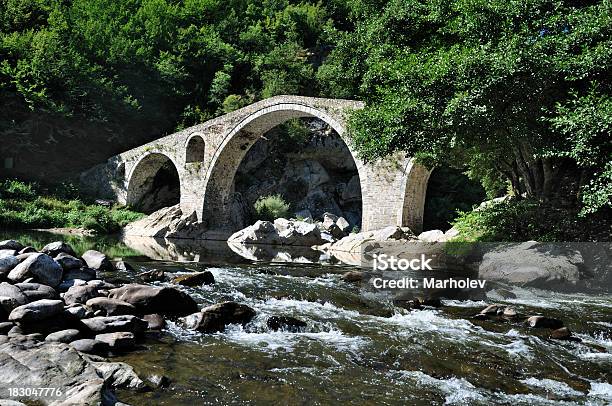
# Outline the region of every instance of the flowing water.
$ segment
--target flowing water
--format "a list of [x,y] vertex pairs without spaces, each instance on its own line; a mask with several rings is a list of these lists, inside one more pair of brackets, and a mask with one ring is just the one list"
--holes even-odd
[[[491,290],[481,300],[443,300],[443,307],[408,310],[394,306],[384,298],[341,280],[341,274],[352,268],[328,264],[260,263],[228,257],[199,257],[199,262],[181,262],[162,260],[144,248],[147,257],[118,243],[72,238],[70,242],[81,250],[94,247],[121,256],[137,268],[179,273],[207,269],[215,275],[216,284],[199,288],[181,288],[203,305],[231,300],[246,304],[257,310],[257,317],[245,327],[233,326],[219,334],[201,334],[186,330],[173,321],[162,334],[151,334],[144,339],[139,350],[114,358],[131,364],[141,376],[160,374],[169,377],[172,383],[167,389],[141,393],[118,391],[120,400],[136,405],[147,404],[185,405],[198,404],[357,404],[385,405],[406,404],[535,405],[612,404],[612,295],[604,293],[562,293],[513,287]],[[582,342],[550,340],[545,331],[529,330],[519,322],[477,321],[469,318],[490,303],[507,303],[526,314],[541,314],[562,319]],[[291,316],[307,322],[306,330],[295,333],[269,330],[265,321],[272,315]],[[58,236],[24,235],[37,245],[56,240]],[[107,275],[121,281],[139,280],[133,273]],[[188,250],[174,254],[183,259]]]

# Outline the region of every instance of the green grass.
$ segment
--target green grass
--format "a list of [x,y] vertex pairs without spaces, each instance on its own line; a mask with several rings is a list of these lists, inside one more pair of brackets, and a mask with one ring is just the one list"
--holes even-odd
[[7,180],[0,183],[0,227],[8,229],[62,228],[66,227],[87,229],[97,234],[109,234],[117,232],[125,225],[144,216],[125,207],[117,205],[109,207],[93,204],[80,197],[76,189],[68,185],[61,185],[52,190],[44,189],[35,183],[27,183],[14,180]]

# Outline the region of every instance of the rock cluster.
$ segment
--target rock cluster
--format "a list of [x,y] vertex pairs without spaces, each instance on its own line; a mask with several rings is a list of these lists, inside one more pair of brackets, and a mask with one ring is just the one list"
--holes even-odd
[[[196,302],[179,288],[152,286],[132,283],[118,286],[100,279],[98,273],[113,271],[115,267],[108,257],[99,251],[88,250],[80,258],[69,245],[59,241],[47,245],[39,252],[14,240],[0,241],[0,382],[37,387],[60,387],[66,390],[57,404],[116,404],[112,388],[142,389],[147,387],[127,364],[109,362],[99,357],[133,350],[147,331],[159,331],[165,327],[164,317],[186,317],[188,327],[204,332],[222,331],[229,323],[245,324],[255,315],[255,311],[247,306],[231,302],[210,306],[200,311]],[[192,286],[214,283],[213,274],[208,271],[178,276],[174,281],[177,285]],[[122,269],[134,269],[124,263]],[[163,386],[168,384],[167,379],[162,379]]]

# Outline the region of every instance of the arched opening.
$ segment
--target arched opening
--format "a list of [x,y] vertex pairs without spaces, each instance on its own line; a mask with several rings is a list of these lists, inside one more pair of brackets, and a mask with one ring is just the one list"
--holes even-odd
[[415,162],[414,160],[410,160],[405,170],[403,186],[404,187],[403,200],[400,225],[403,227],[408,227],[416,234],[420,233],[423,229],[423,215],[425,203],[425,199],[428,182],[431,172],[428,168]]
[[157,153],[153,153],[142,158],[132,171],[128,185],[127,204],[137,210],[149,214],[154,212],[162,208],[179,204],[180,200],[180,178],[176,167],[172,160],[163,154]]
[[[212,229],[237,230],[253,222],[253,201],[262,196],[280,194],[290,205],[289,217],[305,217],[309,215],[315,220],[320,220],[324,211],[343,217],[353,226],[360,227],[362,214],[360,173],[361,167],[342,137],[343,130],[338,123],[324,114],[304,106],[297,105],[257,112],[245,120],[227,136],[214,158],[208,177],[204,196],[203,221]],[[303,139],[292,138],[287,129],[297,123],[309,134]]]
[[486,199],[486,194],[482,186],[479,182],[470,179],[460,170],[454,168],[444,167],[438,167],[433,170],[429,179],[425,201],[423,223],[423,230],[439,230],[446,231],[452,227],[452,223],[457,217],[459,211],[471,211],[474,205],[479,204]]
[[203,162],[204,158],[205,150],[205,143],[202,137],[198,135],[193,135],[188,141],[186,148],[186,163]]
[[234,218],[244,225],[252,224],[260,218],[255,209],[255,202],[262,197],[279,195],[290,205],[288,216],[322,221],[324,213],[329,213],[346,219],[351,227],[361,227],[362,208],[361,185],[356,165],[348,147],[335,130],[318,118],[299,118],[290,120],[267,131],[247,152],[238,167],[234,181],[234,191],[237,199],[233,204],[232,213]]

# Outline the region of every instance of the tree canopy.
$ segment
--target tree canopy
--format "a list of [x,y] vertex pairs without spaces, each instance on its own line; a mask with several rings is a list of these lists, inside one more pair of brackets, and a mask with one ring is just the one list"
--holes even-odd
[[135,124],[147,124],[141,132],[159,136],[276,94],[294,94],[361,99],[368,105],[352,117],[350,131],[360,152],[371,160],[401,148],[428,164],[464,168],[494,196],[509,188],[516,195],[546,200],[562,198],[589,214],[610,206],[612,194],[611,100],[612,6],[611,1],[539,0],[322,0],[318,1],[262,0],[1,0],[0,9],[0,132],[15,126],[26,111],[103,124],[122,139],[133,137]]

